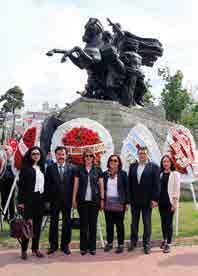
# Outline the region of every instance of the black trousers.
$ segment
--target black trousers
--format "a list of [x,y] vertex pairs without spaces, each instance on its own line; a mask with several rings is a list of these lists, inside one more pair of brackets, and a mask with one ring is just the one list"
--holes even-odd
[[62,251],[66,247],[67,247],[71,240],[71,207],[67,207],[65,202],[63,201],[57,201],[52,203],[51,204],[51,210],[50,223],[49,238],[50,248],[54,250],[57,250],[59,246],[58,238],[59,236],[58,225],[59,227],[59,218],[60,212],[62,215],[62,224],[61,241],[60,248]]
[[[39,245],[41,229],[42,222],[43,216],[44,203],[43,196],[39,193],[34,193],[31,199],[31,204],[25,204],[25,211],[24,215],[26,219],[32,219],[33,225],[33,230],[32,247],[31,247],[33,251],[34,251],[39,249]],[[29,239],[24,238],[21,245],[22,251],[27,251],[29,242]]]
[[114,225],[116,225],[116,229],[117,235],[118,245],[123,245],[124,243],[124,220],[125,212],[117,212],[105,211],[106,229],[106,234],[107,242],[108,244],[112,244],[114,239]]
[[[39,243],[41,230],[42,220],[43,217],[41,216],[35,216],[32,218],[33,224],[33,233],[34,235],[32,239],[32,247],[31,247],[33,251],[38,250],[39,248]],[[24,238],[21,245],[22,251],[27,251],[29,242],[29,239],[26,239]]]
[[152,226],[151,221],[152,209],[149,207],[140,207],[132,206],[131,209],[132,218],[131,231],[131,243],[132,241],[135,245],[137,242],[139,237],[138,236],[139,228],[140,214],[142,214],[143,226],[144,227],[143,234],[143,246],[148,245],[150,244],[151,236],[151,228]]
[[159,211],[161,219],[161,224],[163,239],[166,240],[169,245],[172,241],[173,233],[173,221],[174,213],[175,212],[171,211],[171,206],[167,207],[164,207],[160,206],[159,209]]
[[96,245],[97,225],[97,221],[99,209],[98,205],[92,202],[84,202],[78,206],[78,211],[80,219],[80,250],[85,251],[89,250],[91,251],[95,251],[96,249]]
[[[11,182],[5,183],[4,181],[3,186],[1,190],[1,204],[3,211],[5,207],[7,202],[12,185],[13,182],[9,183]],[[9,207],[6,213],[4,218],[7,219],[8,217],[8,211],[9,213],[9,219],[13,219],[15,214],[15,208],[14,201],[15,195],[15,191],[14,189],[9,205]]]

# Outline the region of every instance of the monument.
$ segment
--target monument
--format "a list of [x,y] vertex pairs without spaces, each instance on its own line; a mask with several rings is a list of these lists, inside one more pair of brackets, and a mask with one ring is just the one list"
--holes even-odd
[[[146,124],[156,135],[164,131],[164,123],[157,121],[156,114],[143,107],[141,111],[137,106],[144,106],[143,98],[146,91],[144,79],[145,77],[141,68],[143,66],[152,67],[157,59],[163,55],[163,47],[159,40],[152,38],[143,38],[135,35],[127,31],[124,31],[119,23],[113,23],[107,17],[107,21],[112,28],[112,32],[105,30],[101,22],[96,18],[90,18],[85,25],[85,30],[82,39],[85,44],[84,50],[77,46],[69,50],[53,49],[47,52],[47,56],[52,56],[55,54],[62,54],[61,62],[66,62],[69,58],[75,66],[87,71],[88,78],[85,86],[80,93],[81,98],[55,115],[49,118],[44,123],[41,135],[41,146],[47,154],[50,149],[50,145],[52,136],[57,127],[68,120],[81,117],[85,117],[96,120],[105,126],[110,132],[114,141],[116,153],[120,152],[122,141],[132,126],[139,121]],[[166,138],[163,133],[164,138],[158,138],[158,140]],[[161,128],[160,132],[157,128]]]

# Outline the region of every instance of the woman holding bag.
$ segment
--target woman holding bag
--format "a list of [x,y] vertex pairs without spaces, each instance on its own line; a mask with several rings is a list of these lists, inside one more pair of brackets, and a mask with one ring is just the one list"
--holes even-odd
[[[18,208],[24,213],[24,218],[28,223],[32,224],[33,230],[32,247],[32,251],[33,255],[40,258],[44,256],[39,249],[39,242],[43,215],[44,205],[44,160],[42,152],[40,148],[36,146],[34,146],[27,151],[23,159],[23,163],[22,168],[19,175],[18,192]],[[25,260],[27,259],[27,252],[29,241],[30,240],[24,237],[21,244],[21,258]]]
[[115,252],[119,254],[123,252],[124,248],[124,221],[125,211],[128,207],[127,190],[128,192],[128,182],[127,173],[122,170],[122,163],[120,157],[115,154],[109,157],[107,165],[108,170],[104,172],[103,176],[104,180],[105,200],[105,205],[104,209],[105,211],[106,229],[107,239],[107,243],[104,249],[105,253],[109,251],[113,248],[114,230],[114,225],[116,225],[117,236],[118,244],[117,248]]
[[169,155],[164,155],[161,160],[161,172],[160,176],[161,188],[159,203],[159,211],[161,219],[161,225],[162,229],[163,239],[161,246],[161,250],[162,248],[164,253],[169,253],[171,245],[173,233],[173,221],[174,213],[178,207],[180,194],[180,177],[179,173],[175,171],[173,163]]

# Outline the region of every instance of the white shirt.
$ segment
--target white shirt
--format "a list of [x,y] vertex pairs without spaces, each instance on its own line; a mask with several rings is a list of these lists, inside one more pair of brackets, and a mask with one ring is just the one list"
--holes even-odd
[[118,197],[117,181],[117,176],[113,177],[115,178],[110,178],[109,176],[107,183],[107,197]]
[[87,188],[86,192],[85,201],[91,201],[92,199],[92,194],[91,189],[90,178],[89,171],[88,174],[88,181]]
[[35,169],[36,173],[36,180],[35,185],[34,192],[40,192],[41,195],[44,191],[44,175],[41,171],[39,166],[35,165],[32,167]]
[[147,162],[143,163],[138,163],[137,174],[138,183],[140,183],[141,177],[147,163]]

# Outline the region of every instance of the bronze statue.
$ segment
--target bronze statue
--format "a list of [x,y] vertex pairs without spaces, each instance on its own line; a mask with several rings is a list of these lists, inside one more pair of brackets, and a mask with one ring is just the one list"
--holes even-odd
[[81,69],[86,69],[88,76],[87,83],[83,92],[78,92],[84,97],[100,99],[117,101],[126,106],[137,105],[143,105],[143,97],[146,90],[144,79],[144,75],[141,69],[141,65],[152,66],[158,57],[162,56],[163,52],[162,44],[157,39],[147,38],[142,38],[134,35],[127,31],[123,31],[119,23],[113,23],[107,18],[108,23],[112,28],[113,33],[104,30],[103,26],[99,20],[95,18],[90,18],[85,26],[85,31],[82,39],[85,44],[85,48],[75,47],[69,51],[57,49],[50,50],[46,55],[51,56],[56,53],[62,54],[61,62],[66,62],[67,58],[68,58],[77,66]]

